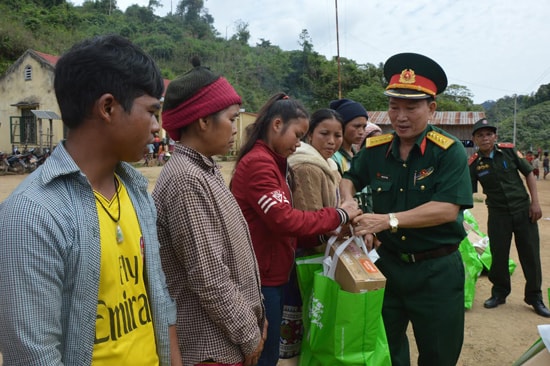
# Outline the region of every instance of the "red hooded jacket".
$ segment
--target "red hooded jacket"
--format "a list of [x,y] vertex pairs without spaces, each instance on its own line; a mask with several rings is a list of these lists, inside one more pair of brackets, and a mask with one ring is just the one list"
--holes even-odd
[[[335,208],[325,208],[315,211],[301,211],[292,207],[292,197],[286,178],[288,171],[288,166],[286,158],[274,152],[262,141],[257,141],[252,150],[239,161],[232,179],[231,189],[247,221],[259,267],[262,286],[279,286],[288,282],[295,255],[297,243],[297,237],[308,236],[312,237],[329,232],[337,228],[341,223],[340,216]],[[315,239],[313,245],[318,244]]]

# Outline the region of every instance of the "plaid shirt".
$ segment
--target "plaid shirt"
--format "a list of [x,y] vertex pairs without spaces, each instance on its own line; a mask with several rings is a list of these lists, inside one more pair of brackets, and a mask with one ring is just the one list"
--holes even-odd
[[265,316],[261,296],[259,272],[246,222],[235,200],[225,183],[217,165],[212,160],[187,147],[178,144],[168,163],[164,166],[153,192],[158,214],[157,224],[161,249],[161,257],[171,295],[176,299],[178,308],[177,328],[180,348],[184,363],[192,365],[202,361],[211,359],[217,362],[232,364],[243,361],[245,354],[251,354],[259,344]]
[[[101,254],[98,216],[92,187],[60,142],[45,163],[25,180],[0,206],[0,348],[6,365],[87,365],[91,363],[95,334]],[[160,264],[158,239],[156,235],[154,203],[147,191],[147,180],[127,164],[122,162],[116,170],[127,190],[136,211],[144,239],[147,290],[152,312],[158,354],[162,365],[170,365],[168,326],[176,321],[175,303],[170,300]]]

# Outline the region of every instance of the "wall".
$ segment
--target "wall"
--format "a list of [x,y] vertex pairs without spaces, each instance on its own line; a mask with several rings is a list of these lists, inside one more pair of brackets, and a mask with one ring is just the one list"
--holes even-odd
[[[53,111],[60,115],[53,87],[53,67],[45,62],[39,62],[38,57],[27,51],[0,79],[0,151],[11,152],[12,148],[12,144],[10,140],[10,116],[21,116],[21,109],[13,104],[24,103],[38,103],[31,109],[48,110]],[[52,142],[55,146],[63,137],[63,126],[61,120],[52,120],[53,134]],[[48,141],[49,129],[49,120],[42,120],[43,134],[42,138],[44,145]],[[32,67],[32,76],[31,80],[25,80],[25,68],[28,64]],[[37,136],[37,144],[40,140],[40,136]]]

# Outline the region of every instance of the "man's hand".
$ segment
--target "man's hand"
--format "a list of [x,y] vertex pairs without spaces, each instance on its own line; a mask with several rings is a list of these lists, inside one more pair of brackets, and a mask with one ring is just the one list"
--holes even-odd
[[538,221],[542,216],[542,213],[540,205],[538,202],[531,202],[530,206],[529,215],[532,223],[534,223]]
[[373,214],[367,213],[356,217],[352,220],[352,224],[354,227],[354,231],[355,235],[361,236],[362,235],[373,234],[389,229],[389,218],[387,214]]
[[344,201],[339,208],[344,210],[348,215],[350,221],[356,217],[362,214],[362,212],[359,208],[357,203],[355,200],[351,199],[351,200]]
[[263,350],[264,344],[267,337],[267,332],[268,324],[267,320],[265,320],[261,338],[259,343],[256,349],[250,354],[245,356],[244,366],[253,366],[257,364],[260,356]]
[[178,339],[175,325],[170,325],[169,328],[170,347],[171,361],[171,365],[176,366],[183,366],[182,356],[181,355],[178,343]]
[[370,252],[373,249],[377,249],[381,244],[381,242],[374,234],[370,233],[364,236],[364,240],[368,251]]

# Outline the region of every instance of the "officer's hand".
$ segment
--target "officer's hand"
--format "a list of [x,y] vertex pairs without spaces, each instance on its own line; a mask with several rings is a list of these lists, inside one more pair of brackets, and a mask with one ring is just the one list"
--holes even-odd
[[532,223],[538,222],[537,221],[542,217],[542,213],[540,205],[538,202],[531,202],[529,214]]
[[370,252],[373,249],[377,249],[381,244],[381,242],[374,234],[370,233],[364,236],[364,240],[368,251]]
[[389,222],[388,215],[380,214],[376,214],[366,213],[368,214],[363,214],[353,219],[352,223],[354,227],[354,233],[357,235],[363,235],[381,232],[381,231],[389,229]]

